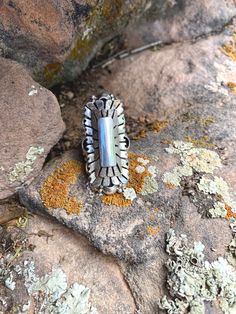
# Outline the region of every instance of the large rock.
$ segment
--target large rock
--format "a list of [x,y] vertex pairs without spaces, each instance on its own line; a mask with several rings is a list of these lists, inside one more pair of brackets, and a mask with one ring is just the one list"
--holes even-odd
[[131,3],[128,1],[112,1],[108,0],[101,2],[98,6],[97,1],[64,0],[59,2],[55,0],[45,1],[39,3],[35,0],[28,3],[17,0],[7,1],[3,0],[0,5],[1,16],[0,31],[0,39],[1,55],[11,58],[24,64],[30,71],[36,80],[46,84],[51,85],[63,79],[71,79],[87,67],[88,63],[102,45],[126,26],[128,22],[138,15],[139,10],[142,10],[145,1],[141,0],[137,0]]
[[[118,314],[122,313],[133,314],[135,311],[135,304],[131,293],[116,262],[111,258],[104,256],[89,244],[87,240],[81,236],[69,230],[48,218],[35,216],[30,222],[28,232],[36,235],[30,239],[31,245],[35,246],[34,252],[24,256],[25,259],[34,259],[37,271],[41,275],[48,273],[57,266],[62,268],[66,275],[69,285],[76,282],[84,285],[91,289],[90,300],[91,304],[97,309],[98,313],[111,313]],[[36,234],[43,229],[45,236],[38,237]],[[48,241],[47,234],[49,235]]]
[[[159,313],[158,301],[166,292],[164,281],[166,274],[164,263],[167,258],[165,251],[165,234],[173,227],[178,234],[186,233],[191,242],[200,241],[205,245],[206,258],[210,261],[224,255],[232,237],[227,219],[236,218],[235,190],[236,186],[235,168],[236,162],[236,149],[234,144],[236,139],[235,123],[236,111],[235,85],[234,80],[236,68],[232,52],[228,44],[232,39],[228,32],[192,43],[186,43],[182,45],[173,45],[158,52],[147,52],[124,61],[118,62],[111,67],[112,73],[101,80],[104,86],[126,100],[128,114],[135,116],[153,113],[154,117],[168,119],[168,124],[164,124],[165,128],[156,134],[158,121],[145,137],[131,142],[130,167],[131,178],[129,188],[136,189],[137,197],[132,201],[126,198],[129,194],[105,197],[93,194],[88,189],[86,176],[83,171],[81,151],[68,152],[46,166],[38,178],[28,187],[24,187],[20,192],[21,202],[33,211],[47,213],[69,227],[85,235],[103,253],[114,256],[119,259],[124,273],[139,309],[140,313]],[[216,307],[206,306],[210,313],[222,313]]]
[[[168,43],[187,39],[191,39],[214,32],[220,31],[224,26],[228,24],[236,12],[234,1],[210,1],[202,0],[197,2],[193,0],[169,1],[160,0],[147,2],[143,0],[127,1],[117,1],[105,0],[98,4],[93,0],[88,1],[76,0],[64,0],[59,3],[55,0],[44,1],[39,4],[36,0],[26,3],[19,0],[3,0],[0,5],[1,16],[0,23],[0,55],[13,59],[25,65],[37,81],[48,85],[52,85],[60,81],[73,79],[87,67],[90,61],[107,41],[126,30],[127,36],[127,47],[132,47],[158,40]],[[128,23],[138,20],[138,26],[127,28]],[[138,18],[143,15],[142,21]]]
[[[50,313],[58,313],[58,307],[52,299],[45,297],[44,293],[47,288],[47,282],[44,280],[39,292],[32,293],[32,282],[37,278],[37,284],[41,278],[47,278],[53,274],[55,270],[60,271],[60,276],[56,278],[56,283],[51,285],[51,289],[63,289],[66,282],[67,288],[71,287],[75,284],[84,285],[90,292],[89,303],[98,310],[94,313],[115,314],[125,313],[128,314],[134,314],[135,310],[135,304],[131,293],[124,279],[121,270],[113,258],[104,256],[88,243],[88,240],[49,218],[49,217],[36,216],[31,216],[25,229],[8,228],[0,229],[0,237],[1,241],[0,250],[1,254],[0,263],[1,267],[0,280],[0,289],[1,299],[0,310],[4,313],[9,312],[28,313],[28,311],[23,311],[23,306],[29,304],[30,308],[34,308],[35,313],[45,313],[49,310],[48,307],[52,306]],[[67,299],[68,306],[71,306],[71,312],[66,313],[82,313],[75,310],[76,306],[76,298],[79,299],[81,295],[77,294]],[[5,266],[9,257],[11,258],[15,253],[16,246],[20,248],[21,254],[12,259],[11,267]],[[6,278],[11,278],[8,285]]]
[[152,3],[144,15],[142,19],[139,20],[136,27],[131,26],[125,31],[128,44],[133,47],[145,44],[159,40],[164,43],[182,42],[186,40],[190,40],[205,36],[222,31],[225,26],[227,26],[236,15],[236,9],[235,2],[231,0],[223,2],[220,0],[201,0],[197,1],[191,0],[173,0],[169,1],[152,1]]
[[61,118],[60,109],[56,97],[48,90],[42,87],[32,79],[26,70],[20,65],[13,61],[1,58],[0,61],[1,74],[0,81],[0,139],[1,143],[0,152],[1,159],[0,176],[0,199],[5,198],[13,194],[23,183],[28,183],[38,174],[42,167],[49,150],[55,145],[60,138],[64,130],[64,124]]
[[131,116],[137,117],[146,114],[152,119],[156,118],[160,119],[164,119],[174,114],[178,111],[198,103],[207,104],[213,104],[223,98],[229,93],[227,83],[234,81],[235,69],[235,63],[223,53],[223,46],[231,42],[232,38],[230,29],[222,34],[203,39],[193,43],[187,42],[164,47],[157,51],[147,51],[141,54],[119,61],[115,61],[101,78],[100,83],[104,89],[110,91],[123,99],[127,109],[127,113]]

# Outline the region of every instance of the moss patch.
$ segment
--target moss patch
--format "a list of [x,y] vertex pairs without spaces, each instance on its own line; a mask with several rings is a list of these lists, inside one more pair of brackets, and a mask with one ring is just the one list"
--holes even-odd
[[40,190],[40,195],[43,203],[45,207],[50,208],[62,208],[66,210],[70,214],[79,214],[82,204],[74,197],[69,196],[69,191],[70,185],[75,184],[77,179],[77,175],[81,172],[82,168],[81,163],[75,160],[70,160],[62,164],[62,166],[55,170],[46,180],[43,184]]
[[79,38],[76,42],[69,55],[68,60],[74,60],[79,59],[77,60],[82,60],[90,54],[92,50],[95,45],[95,41],[92,39],[87,38],[83,39]]
[[47,79],[45,80],[51,81],[60,73],[62,69],[62,65],[59,63],[51,63],[53,64],[49,64],[44,67],[44,77]]

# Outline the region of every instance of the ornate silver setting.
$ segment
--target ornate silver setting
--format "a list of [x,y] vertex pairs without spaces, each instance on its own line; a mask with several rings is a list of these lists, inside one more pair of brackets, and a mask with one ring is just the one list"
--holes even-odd
[[130,144],[130,142],[125,129],[125,120],[122,102],[111,94],[103,94],[100,98],[92,97],[92,100],[85,105],[84,119],[85,137],[82,143],[83,152],[86,158],[86,170],[89,176],[90,185],[92,190],[102,192],[106,194],[112,194],[116,192],[121,192],[127,183],[129,178],[128,165],[128,151]]

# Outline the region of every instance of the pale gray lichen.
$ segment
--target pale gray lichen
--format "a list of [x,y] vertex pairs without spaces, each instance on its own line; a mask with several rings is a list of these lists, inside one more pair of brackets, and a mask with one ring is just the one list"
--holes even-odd
[[[209,194],[215,196],[213,207],[208,210],[209,216],[213,218],[226,217],[227,213],[226,205],[231,208],[232,212],[236,212],[236,202],[232,198],[228,184],[220,177],[213,175],[215,169],[222,167],[222,164],[220,158],[216,152],[203,148],[195,148],[192,143],[180,141],[175,141],[165,150],[169,153],[176,154],[180,156],[181,165],[177,165],[171,172],[167,172],[163,174],[163,181],[165,184],[169,184],[175,187],[180,186],[182,178],[192,176],[194,171],[198,173],[200,177],[199,181],[196,185],[196,190],[198,190],[209,196]],[[217,200],[220,195],[221,199]]]
[[5,286],[9,289],[13,291],[15,288],[16,284],[14,280],[13,279],[12,273],[9,273],[9,275],[5,280]]
[[163,174],[163,182],[166,183],[176,186],[180,186],[180,183],[183,176],[189,176],[193,175],[193,171],[191,167],[186,165],[182,166],[176,166],[173,170],[172,172],[167,172]]
[[19,162],[15,164],[15,165],[8,175],[8,178],[11,183],[16,182],[14,181],[24,182],[24,181],[29,174],[33,171],[33,165],[37,157],[43,153],[44,152],[44,148],[42,147],[30,147],[26,155],[25,161]]
[[[52,272],[40,278],[35,273],[35,269],[34,262],[24,261],[24,267],[23,276],[25,280],[25,285],[31,300],[31,298],[37,301],[35,304],[37,314],[97,314],[97,310],[90,305],[89,300],[90,290],[82,285],[75,283],[70,287],[68,287],[67,282],[66,275],[61,268],[53,269]],[[21,313],[27,313],[31,302],[29,302],[22,306]]]
[[140,165],[138,165],[135,169],[136,172],[139,173],[143,173],[145,171],[145,167]]
[[232,219],[234,220],[230,223],[230,227],[233,234],[233,238],[230,243],[228,247],[227,258],[228,262],[235,267],[236,267],[236,221],[233,217]]
[[157,192],[157,191],[159,187],[157,182],[155,178],[156,178],[157,170],[156,166],[152,165],[149,165],[147,169],[150,175],[145,177],[144,181],[144,185],[142,190],[141,193],[143,195],[153,194],[153,193]]
[[236,313],[236,273],[233,267],[222,257],[211,263],[204,260],[204,245],[200,242],[195,243],[193,248],[189,246],[187,238],[184,234],[179,237],[175,236],[175,231],[171,229],[167,235],[167,244],[166,249],[168,254],[172,255],[172,259],[169,259],[166,264],[168,271],[168,277],[167,282],[170,293],[174,300],[169,300],[164,296],[159,303],[159,307],[164,310],[169,314],[180,314],[184,313],[201,314],[205,313],[204,302],[217,300],[221,308],[224,313]]
[[[206,177],[208,176],[203,176],[197,185],[200,191],[201,191],[205,194],[210,194],[217,195],[221,197],[224,203],[224,207],[226,203],[230,207],[233,212],[236,212],[236,203],[231,197],[228,184],[224,181],[221,177],[215,176],[212,178]],[[219,208],[215,202],[213,210],[212,208],[211,211],[212,216],[217,215],[216,211],[218,211]],[[223,210],[222,208],[222,212],[223,214]],[[216,212],[214,209],[215,208]]]
[[154,176],[146,176],[144,180],[144,184],[141,194],[144,195],[152,194],[158,191],[158,184]]
[[194,147],[192,143],[188,142],[179,141],[175,141],[165,150],[171,154],[176,154],[180,156],[181,165],[174,168],[172,172],[168,172],[164,173],[163,178],[163,182],[169,184],[176,186],[180,186],[180,182],[183,176],[191,176],[194,170],[198,172],[208,173],[212,173],[217,168],[222,166],[220,158],[216,152],[203,148],[198,148]]
[[150,167],[149,165],[147,169],[148,171],[151,175],[152,177],[156,177],[157,171],[157,170],[156,166],[152,165],[150,165]]
[[123,194],[125,198],[125,199],[133,201],[137,196],[135,191],[134,188],[124,188],[123,190]]
[[89,305],[90,289],[89,289],[82,285],[77,284],[79,283],[74,283],[71,288],[69,288],[62,298],[57,301],[56,305],[58,308],[58,314],[79,314],[77,313],[84,314],[97,314],[97,310]]
[[145,166],[150,162],[150,160],[142,158],[143,157],[138,157],[137,160],[138,162]]
[[11,290],[14,290],[16,285],[14,273],[12,269],[9,266],[14,257],[14,256],[10,253],[0,258],[0,282],[2,282],[5,286],[7,288]]
[[213,208],[210,208],[209,211],[209,216],[212,218],[225,218],[227,214],[227,210],[225,208],[225,204],[221,202],[216,202],[215,204],[214,202]]

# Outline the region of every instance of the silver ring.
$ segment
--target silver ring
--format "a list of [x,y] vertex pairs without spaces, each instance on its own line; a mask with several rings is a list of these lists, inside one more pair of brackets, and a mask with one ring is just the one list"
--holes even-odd
[[102,192],[106,194],[112,194],[116,192],[121,192],[126,185],[129,179],[128,160],[128,151],[130,144],[130,142],[125,129],[125,122],[124,111],[122,102],[111,94],[104,94],[99,98],[93,96],[90,102],[85,105],[84,120],[85,137],[82,142],[82,146],[86,161],[86,170],[88,174],[90,183],[92,190]]

